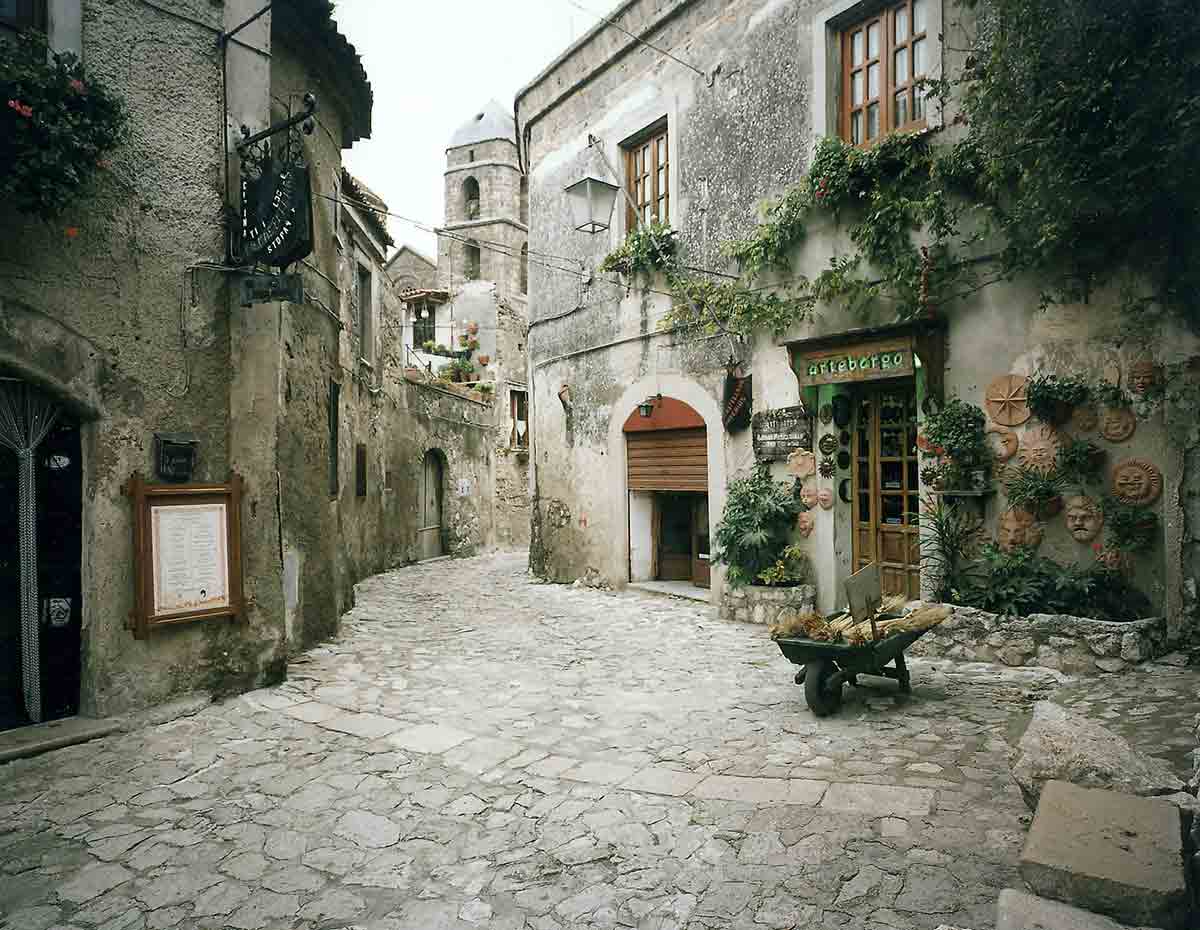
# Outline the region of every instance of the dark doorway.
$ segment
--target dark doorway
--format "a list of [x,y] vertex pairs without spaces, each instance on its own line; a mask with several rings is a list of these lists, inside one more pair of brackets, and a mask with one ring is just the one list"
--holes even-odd
[[661,493],[655,496],[655,534],[657,579],[665,581],[689,581],[700,587],[708,587],[710,583],[708,540],[708,511],[707,494]]
[[[40,666],[43,719],[50,720],[70,716],[78,712],[80,684],[81,614],[81,546],[82,478],[80,432],[77,424],[60,416],[60,421],[35,450]],[[0,449],[0,730],[30,723],[22,693],[21,655],[18,468],[16,455]]]
[[421,560],[436,558],[444,554],[443,537],[443,486],[444,476],[441,457],[437,450],[431,450],[424,456],[420,494],[420,525],[418,531]]

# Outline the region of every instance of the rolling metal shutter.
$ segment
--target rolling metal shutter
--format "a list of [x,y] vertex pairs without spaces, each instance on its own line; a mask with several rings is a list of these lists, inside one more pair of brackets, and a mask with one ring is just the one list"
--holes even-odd
[[626,433],[628,462],[628,488],[632,491],[686,491],[707,493],[708,489],[706,428],[693,429],[659,430]]

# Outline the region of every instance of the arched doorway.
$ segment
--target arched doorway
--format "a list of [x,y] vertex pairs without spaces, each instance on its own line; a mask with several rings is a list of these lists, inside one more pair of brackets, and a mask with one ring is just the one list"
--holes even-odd
[[440,557],[445,553],[443,529],[444,475],[443,457],[439,450],[429,450],[424,456],[420,486],[420,491],[418,540],[421,560]]
[[79,707],[81,626],[82,474],[79,423],[46,394],[27,382],[0,374],[0,729],[74,715]]
[[646,399],[624,422],[629,500],[630,581],[684,581],[705,589],[711,584],[709,525],[707,430],[703,417],[684,401],[659,395]]

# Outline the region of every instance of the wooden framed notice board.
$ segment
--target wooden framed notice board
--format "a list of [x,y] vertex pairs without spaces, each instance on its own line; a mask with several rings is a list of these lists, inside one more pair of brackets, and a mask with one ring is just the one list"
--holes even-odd
[[152,629],[210,619],[236,617],[243,612],[240,511],[243,479],[234,474],[226,484],[196,484],[148,485],[140,472],[132,475],[122,491],[132,499],[135,590],[135,604],[129,620],[136,639],[146,639]]

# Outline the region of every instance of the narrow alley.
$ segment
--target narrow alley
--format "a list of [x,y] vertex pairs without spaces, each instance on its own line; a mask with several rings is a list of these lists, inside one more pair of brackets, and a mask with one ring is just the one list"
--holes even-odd
[[[1028,812],[1008,770],[1009,741],[1032,702],[1059,691],[1055,672],[912,660],[914,696],[901,702],[890,682],[850,692],[839,715],[819,721],[809,712],[789,666],[761,627],[723,622],[706,606],[654,596],[540,584],[527,574],[524,553],[423,563],[368,579],[335,641],[298,658],[283,685],[242,695],[185,718],[0,767],[0,905],[5,928],[360,928],[371,930],[618,927],[928,929],[943,923],[989,926],[998,890],[1013,883]],[[1157,752],[1199,708],[1185,669],[1151,668],[1128,675],[1098,699],[1068,687],[1058,699],[1099,716],[1119,711],[1156,722],[1126,734]]]

